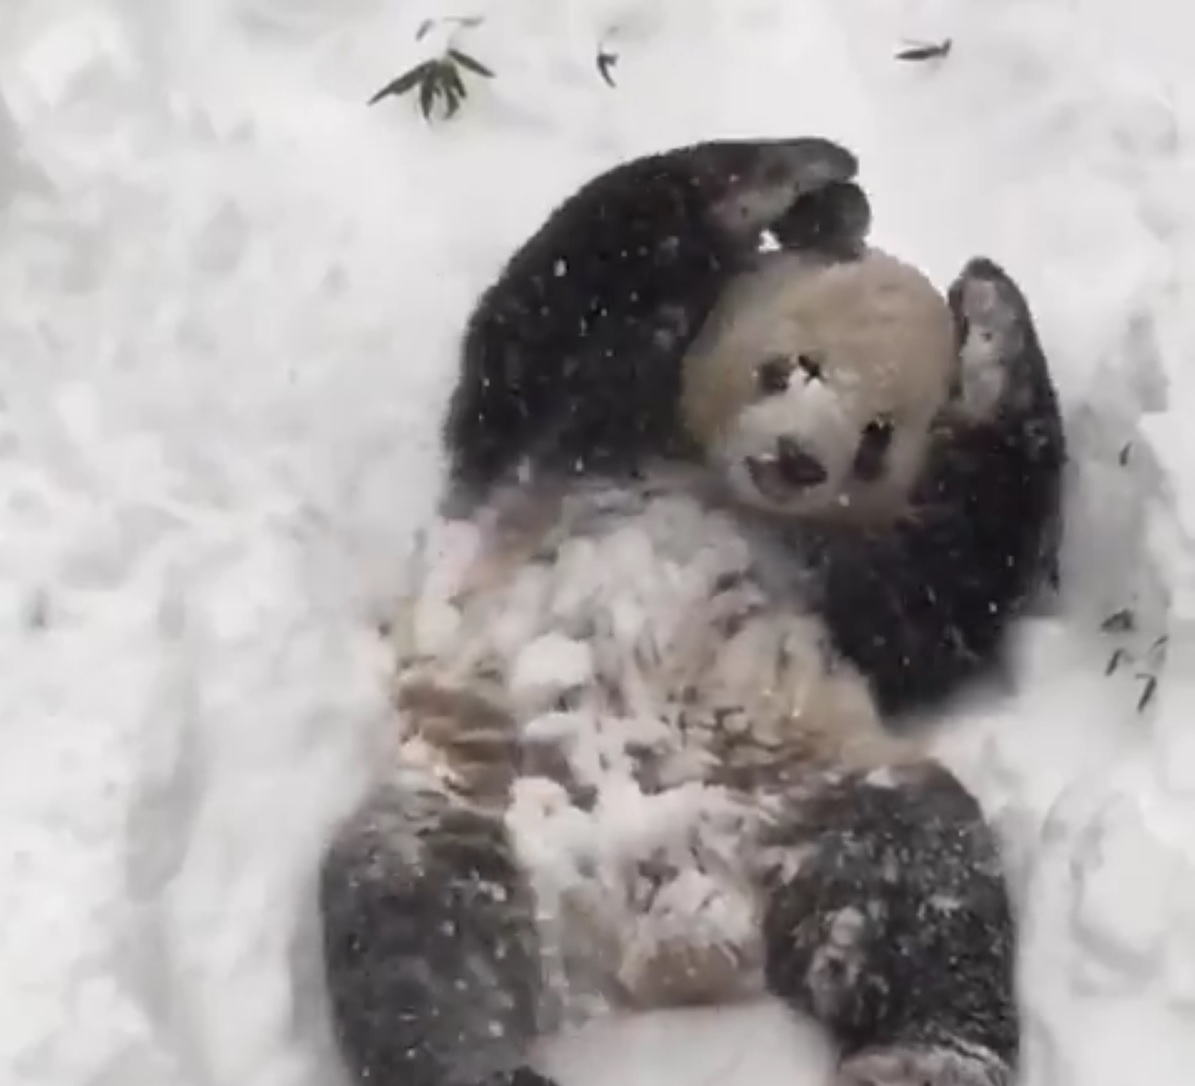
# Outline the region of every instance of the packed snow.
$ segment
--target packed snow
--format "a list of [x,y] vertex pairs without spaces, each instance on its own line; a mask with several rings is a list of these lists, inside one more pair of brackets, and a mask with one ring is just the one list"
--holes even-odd
[[[436,427],[469,303],[553,204],[595,172],[631,155],[714,135],[828,135],[856,148],[876,212],[876,240],[921,264],[943,287],[974,252],[1000,259],[1029,292],[1068,412],[1075,458],[1063,602],[1028,625],[1015,689],[977,702],[943,731],[942,751],[978,791],[1006,837],[1023,922],[1024,1082],[1030,1086],[1186,1085],[1195,1073],[1195,610],[1195,320],[1182,320],[1195,269],[1190,146],[1195,108],[1184,0],[461,0],[6,0],[0,12],[0,530],[4,756],[0,761],[0,1084],[12,1086],[329,1086],[339,1080],[320,999],[311,893],[321,836],[362,787],[374,736],[386,725],[385,658],[373,628],[396,591],[406,546],[437,495]],[[818,1037],[767,1006],[608,1023],[558,1044],[546,1057],[567,1085],[824,1082],[829,1060]],[[490,67],[451,122],[426,124],[408,98],[364,104],[390,78],[443,48],[446,36]],[[948,56],[917,63],[893,59],[905,41],[950,41]],[[483,14],[481,25],[439,24],[416,42],[424,19]],[[598,48],[618,56],[608,87],[594,65]]]

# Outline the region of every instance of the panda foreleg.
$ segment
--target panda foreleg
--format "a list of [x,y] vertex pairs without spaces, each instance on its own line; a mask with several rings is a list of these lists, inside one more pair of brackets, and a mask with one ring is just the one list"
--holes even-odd
[[334,1029],[342,1057],[357,1081],[377,1086],[542,1086],[546,1081],[524,1064],[537,1032],[541,990],[541,964],[533,896],[500,817],[464,807],[431,784],[417,782],[408,788],[390,784],[373,792],[336,834],[327,851],[320,871],[319,906],[323,936],[326,983]]
[[1014,921],[996,841],[976,802],[946,769],[929,761],[919,765],[840,775],[772,827],[765,844],[764,956],[768,989],[795,1009],[811,1015],[828,1029],[843,1053],[837,1086],[1007,1086],[1012,1080],[1019,1042],[1014,983],[1015,949]]

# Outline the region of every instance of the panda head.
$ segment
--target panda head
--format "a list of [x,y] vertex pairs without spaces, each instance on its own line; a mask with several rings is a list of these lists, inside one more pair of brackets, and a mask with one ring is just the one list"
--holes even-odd
[[956,330],[946,300],[918,270],[877,249],[867,247],[857,259],[836,261],[786,250],[766,254],[725,292],[683,362],[681,425],[707,461],[719,471],[736,499],[763,510],[786,515],[875,520],[900,513],[926,456],[932,423],[950,396],[957,366]]

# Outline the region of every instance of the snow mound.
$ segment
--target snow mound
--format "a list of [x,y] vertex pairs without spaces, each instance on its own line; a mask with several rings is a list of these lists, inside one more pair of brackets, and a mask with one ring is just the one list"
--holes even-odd
[[[1016,692],[977,703],[941,742],[1006,832],[1025,921],[1026,1084],[1186,1083],[1195,1064],[1195,695],[1192,684],[1195,494],[1188,303],[1195,221],[1185,210],[1195,98],[1183,51],[1186,6],[1173,1],[927,0],[507,0],[468,6],[374,0],[10,0],[0,12],[0,614],[7,667],[0,692],[7,741],[0,778],[0,1081],[15,1086],[324,1086],[336,1080],[318,995],[309,892],[321,834],[355,798],[386,710],[374,621],[390,602],[402,555],[435,496],[437,417],[451,377],[454,342],[471,299],[551,206],[590,174],[636,152],[715,135],[821,133],[857,148],[875,204],[878,240],[918,261],[942,284],[976,251],[1003,261],[1031,297],[1073,426],[1074,496],[1063,608],[1029,625]],[[624,1078],[824,1081],[825,1055],[776,1009],[635,1022],[616,1039],[571,1039],[562,1074],[579,1084]],[[365,109],[366,98],[451,30],[413,39],[426,17],[485,15],[457,40],[498,74],[478,81],[457,120],[429,127],[405,99]],[[954,39],[945,60],[900,64],[892,55],[904,38]],[[609,88],[594,67],[598,47],[619,55]]]

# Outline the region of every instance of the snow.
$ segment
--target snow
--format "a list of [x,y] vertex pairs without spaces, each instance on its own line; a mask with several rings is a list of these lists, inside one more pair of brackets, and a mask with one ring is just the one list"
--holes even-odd
[[[371,628],[396,591],[404,551],[436,495],[435,429],[459,328],[472,298],[553,203],[594,172],[634,153],[719,134],[829,134],[857,149],[875,206],[878,238],[945,282],[977,251],[1005,262],[1032,299],[1070,419],[1076,459],[1064,608],[1029,625],[1016,694],[978,701],[942,736],[943,751],[976,788],[1007,837],[1024,924],[1025,1083],[1058,1086],[1188,1083],[1195,1056],[1195,490],[1193,327],[1182,318],[1195,275],[1195,218],[1187,212],[1195,102],[1182,0],[566,0],[449,4],[364,0],[7,0],[0,12],[0,620],[5,667],[0,689],[0,1082],[7,1086],[324,1086],[337,1080],[319,999],[309,894],[321,834],[354,799],[385,722],[384,659]],[[552,1053],[568,1086],[618,1081],[824,1082],[827,1063],[818,1041],[768,1006],[603,1025]],[[428,127],[405,99],[365,109],[366,98],[438,42],[412,38],[425,17],[485,13],[458,41],[499,73],[476,88],[453,123]],[[905,38],[954,41],[946,60],[902,65],[891,56]],[[1099,624],[1122,607],[1134,610],[1135,629],[1112,637]],[[608,88],[592,64],[598,43],[620,55]],[[1160,680],[1147,707],[1137,708],[1151,673]]]

